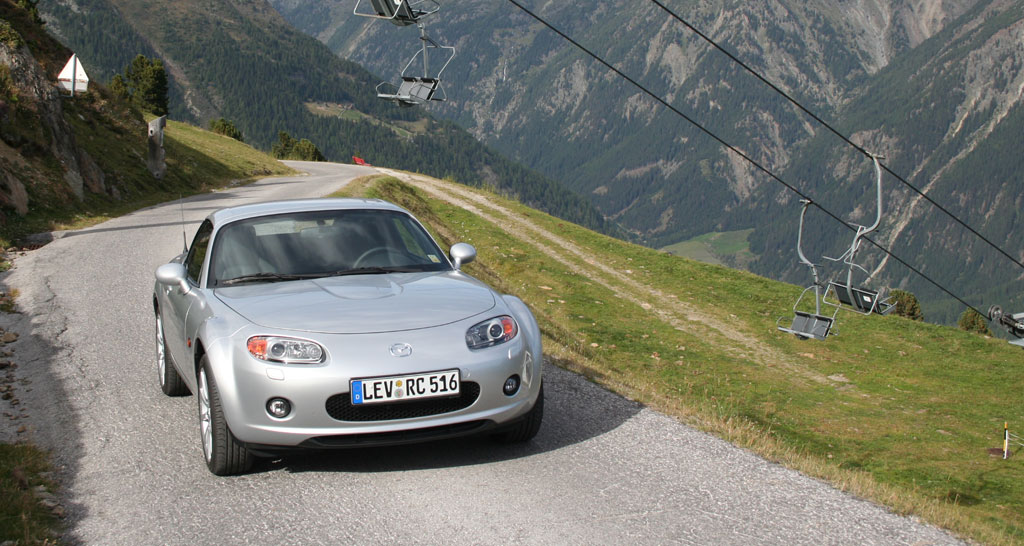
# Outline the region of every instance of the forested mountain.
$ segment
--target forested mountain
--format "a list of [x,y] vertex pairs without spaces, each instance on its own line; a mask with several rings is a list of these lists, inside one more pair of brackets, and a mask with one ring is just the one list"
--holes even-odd
[[102,79],[120,71],[138,53],[161,58],[171,79],[170,117],[207,124],[210,120],[223,117],[234,122],[249,143],[268,150],[281,131],[312,141],[329,160],[345,160],[356,154],[370,162],[455,179],[465,183],[492,187],[568,220],[606,231],[610,229],[591,203],[542,176],[509,161],[476,141],[470,134],[450,122],[432,120],[422,109],[405,109],[377,99],[373,88],[379,80],[355,63],[337,58],[323,45],[291,27],[265,0],[159,1],[123,0],[43,0],[38,5],[51,30],[79,54],[87,70]]
[[[1011,152],[1021,133],[1021,68],[1024,64],[1024,3],[1020,0],[949,0],[936,2],[856,0],[838,2],[774,0],[692,2],[676,0],[664,4],[856,142],[883,156],[892,169],[1021,260],[1019,188],[1024,155]],[[752,228],[753,271],[801,283],[811,281],[795,255],[797,204],[789,191],[505,1],[441,2],[441,11],[427,22],[432,35],[459,50],[445,74],[451,101],[435,109],[505,153],[577,190],[646,245],[662,246],[708,232]],[[615,0],[591,4],[533,2],[524,5],[845,220],[865,223],[873,202],[870,162],[652,3]],[[877,239],[907,261],[980,308],[992,303],[1024,305],[1020,268],[956,226],[932,205],[922,201],[893,177],[885,177],[886,211]],[[395,74],[416,45],[407,33],[391,25],[353,16],[351,0],[271,0],[283,15],[341,55],[383,74]],[[963,307],[890,259],[871,283],[920,291],[928,319],[951,322]],[[819,211],[809,213],[808,248],[818,262],[823,254],[838,255],[853,234]],[[864,264],[872,270],[883,258],[864,252]]]

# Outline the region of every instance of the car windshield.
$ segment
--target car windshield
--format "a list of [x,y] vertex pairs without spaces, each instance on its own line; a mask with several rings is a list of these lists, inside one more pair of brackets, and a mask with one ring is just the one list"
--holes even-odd
[[358,209],[354,210],[334,210],[294,213],[260,217],[233,222],[220,229],[214,240],[210,286],[228,286],[254,282],[271,282],[343,275],[435,271],[447,270],[451,267],[440,249],[418,223],[407,214],[395,211]]

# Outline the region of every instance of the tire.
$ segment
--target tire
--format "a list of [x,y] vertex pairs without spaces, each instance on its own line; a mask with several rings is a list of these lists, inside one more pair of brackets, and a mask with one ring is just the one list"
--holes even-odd
[[254,458],[245,445],[238,441],[230,431],[224,416],[219,390],[210,369],[208,357],[204,355],[200,362],[198,381],[198,401],[200,421],[200,433],[204,457],[209,470],[215,475],[226,476],[245,473],[251,468]]
[[516,423],[509,428],[493,435],[494,439],[503,443],[521,443],[529,441],[536,436],[540,429],[543,418],[544,393],[542,384],[535,404],[522,420]]
[[170,396],[183,396],[191,393],[186,384],[178,373],[171,357],[167,350],[165,338],[162,323],[162,317],[159,311],[157,311],[155,321],[156,359],[158,377],[161,389],[164,394]]

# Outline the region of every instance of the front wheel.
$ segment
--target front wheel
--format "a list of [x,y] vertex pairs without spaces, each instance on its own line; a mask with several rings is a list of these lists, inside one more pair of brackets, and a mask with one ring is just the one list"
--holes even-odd
[[209,358],[205,354],[201,360],[198,380],[200,429],[204,456],[209,469],[214,475],[223,476],[240,474],[249,470],[253,462],[253,457],[246,447],[233,436],[225,420],[219,391],[215,379],[209,369]]
[[172,396],[183,396],[189,394],[189,389],[178,373],[168,352],[162,324],[162,317],[159,311],[157,311],[155,321],[156,360],[159,383],[162,391],[165,395]]
[[512,427],[493,435],[493,438],[504,443],[519,443],[528,441],[535,437],[540,429],[543,418],[544,393],[542,384],[535,404],[522,420],[514,424]]

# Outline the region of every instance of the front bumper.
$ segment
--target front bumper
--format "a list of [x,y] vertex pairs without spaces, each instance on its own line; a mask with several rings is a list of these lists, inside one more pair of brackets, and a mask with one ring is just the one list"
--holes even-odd
[[[248,328],[208,349],[213,373],[220,388],[225,417],[234,436],[254,450],[268,452],[290,447],[328,448],[402,444],[478,433],[503,427],[519,420],[533,407],[540,389],[541,379],[540,343],[523,332],[509,343],[471,352],[464,343],[466,325],[458,324],[418,331],[359,335],[318,335],[315,340],[324,346],[328,356],[325,363],[318,365],[284,365],[264,362],[251,357],[245,349],[244,340],[253,335],[288,335],[283,332],[252,331]],[[368,419],[349,420],[337,411],[328,411],[328,402],[347,401],[351,379],[409,374],[458,368],[463,386],[479,385],[479,394],[467,403],[456,404],[457,409],[427,416],[406,411],[414,402],[399,402],[392,404],[401,411],[374,412]],[[271,417],[266,410],[266,402],[272,398],[286,398],[291,404],[292,412],[284,420]],[[523,384],[513,396],[502,393],[503,383],[511,375],[519,375]],[[414,348],[411,355],[399,358],[390,355],[387,348],[396,343],[407,343]]]

